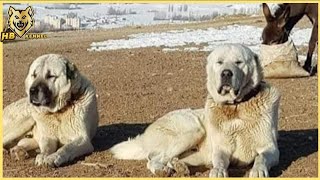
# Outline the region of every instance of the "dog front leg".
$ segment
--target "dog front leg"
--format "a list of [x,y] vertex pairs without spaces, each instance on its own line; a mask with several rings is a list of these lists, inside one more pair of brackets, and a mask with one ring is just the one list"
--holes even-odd
[[228,177],[228,173],[227,170],[229,166],[230,162],[231,152],[228,151],[229,148],[224,143],[226,140],[216,127],[209,123],[207,126],[208,138],[206,142],[205,141],[205,146],[208,147],[208,151],[211,156],[211,161],[213,168],[210,170],[209,177]]
[[35,164],[39,166],[42,165],[50,166],[50,164],[48,164],[47,158],[48,156],[56,151],[58,146],[58,141],[55,139],[47,137],[40,137],[39,141],[40,155],[39,153],[36,157]]
[[260,153],[258,155],[255,159],[253,167],[250,171],[249,176],[250,177],[269,177],[269,171],[271,167],[277,164],[278,164],[279,158],[279,151],[277,147],[271,147]]
[[209,177],[228,177],[228,173],[227,171],[230,161],[230,155],[218,147],[214,147],[212,154],[211,160],[212,158],[212,164],[213,168],[210,170]]
[[54,153],[48,156],[47,159],[48,165],[52,167],[58,167],[65,163],[73,160],[77,157],[93,152],[94,148],[89,138],[87,137],[79,137],[69,143],[63,146]]

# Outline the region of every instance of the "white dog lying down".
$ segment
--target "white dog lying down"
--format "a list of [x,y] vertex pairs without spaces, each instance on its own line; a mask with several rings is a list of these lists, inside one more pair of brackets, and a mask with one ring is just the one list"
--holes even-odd
[[[148,127],[143,134],[113,146],[110,150],[117,159],[148,159],[147,167],[155,174],[160,175],[168,175],[172,169],[189,173],[186,166],[198,166],[202,165],[211,166],[210,177],[227,177],[229,164],[233,164],[241,166],[255,162],[249,174],[250,177],[268,177],[270,168],[278,163],[279,156],[279,152],[277,144],[277,136],[278,112],[280,97],[279,92],[273,87],[262,81],[262,69],[256,54],[246,47],[238,44],[227,44],[216,48],[207,58],[207,82],[208,96],[205,104],[205,108],[196,110],[186,109],[174,111],[167,114],[160,118]],[[195,147],[198,151],[189,151]]]
[[3,120],[3,147],[6,148],[14,147],[10,149],[10,153],[18,159],[23,158],[28,155],[27,151],[29,151],[40,148],[40,154],[37,155],[35,163],[38,165],[59,166],[67,162],[71,161],[75,158],[85,154],[91,153],[94,149],[91,143],[91,140],[95,134],[98,124],[98,114],[95,89],[91,84],[77,69],[74,65],[65,58],[59,55],[53,54],[47,54],[39,57],[32,63],[25,81],[25,85],[27,97],[19,100],[11,104],[4,109]]

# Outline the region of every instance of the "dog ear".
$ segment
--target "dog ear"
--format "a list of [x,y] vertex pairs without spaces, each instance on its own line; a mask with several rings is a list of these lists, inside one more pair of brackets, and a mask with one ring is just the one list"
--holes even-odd
[[33,11],[31,7],[32,6],[29,6],[25,9],[31,17],[34,15]]
[[206,67],[207,77],[209,77],[209,73],[210,75],[213,70],[212,65],[213,67],[213,60],[212,62],[211,58],[212,60],[215,55],[214,52],[211,52],[208,56],[206,62]]
[[279,16],[278,21],[278,27],[283,28],[288,20],[290,13],[290,6],[287,6],[282,14]]
[[263,69],[261,65],[259,56],[258,55],[254,53],[253,58],[254,68],[252,74],[252,79],[253,85],[254,87],[258,85],[261,81],[263,78]]
[[11,5],[8,10],[8,15],[11,16],[15,10]]
[[69,62],[67,62],[66,65],[66,72],[67,78],[73,80],[71,79],[75,79],[77,75],[76,76],[77,68],[73,63]]
[[265,3],[262,4],[263,9],[263,13],[265,17],[267,22],[270,22],[274,20],[274,17],[273,17],[267,4]]

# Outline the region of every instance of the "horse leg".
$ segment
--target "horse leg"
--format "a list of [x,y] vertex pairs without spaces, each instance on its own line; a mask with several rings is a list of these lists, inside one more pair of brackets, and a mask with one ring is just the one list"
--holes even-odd
[[317,65],[313,66],[312,65],[312,57],[316,44],[318,40],[318,25],[316,21],[313,26],[312,33],[309,43],[307,58],[303,67],[305,70],[309,72],[311,76],[317,73]]

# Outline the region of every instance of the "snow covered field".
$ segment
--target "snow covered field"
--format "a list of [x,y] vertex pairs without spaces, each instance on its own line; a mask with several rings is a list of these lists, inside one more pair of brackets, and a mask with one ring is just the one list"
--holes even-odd
[[[142,33],[129,35],[127,39],[108,40],[101,42],[93,42],[88,50],[89,51],[101,51],[108,50],[127,49],[149,47],[162,47],[164,52],[173,51],[212,51],[214,47],[222,43],[239,43],[247,45],[254,51],[258,53],[261,42],[260,38],[262,33],[262,29],[254,26],[242,25],[231,25],[233,26],[228,26],[217,29],[213,28],[203,29],[197,29],[193,30],[189,29],[168,31],[159,33]],[[295,28],[291,33],[291,37],[296,45],[302,45],[307,46],[309,39],[309,34],[311,34],[311,28],[303,29],[299,29]]]

